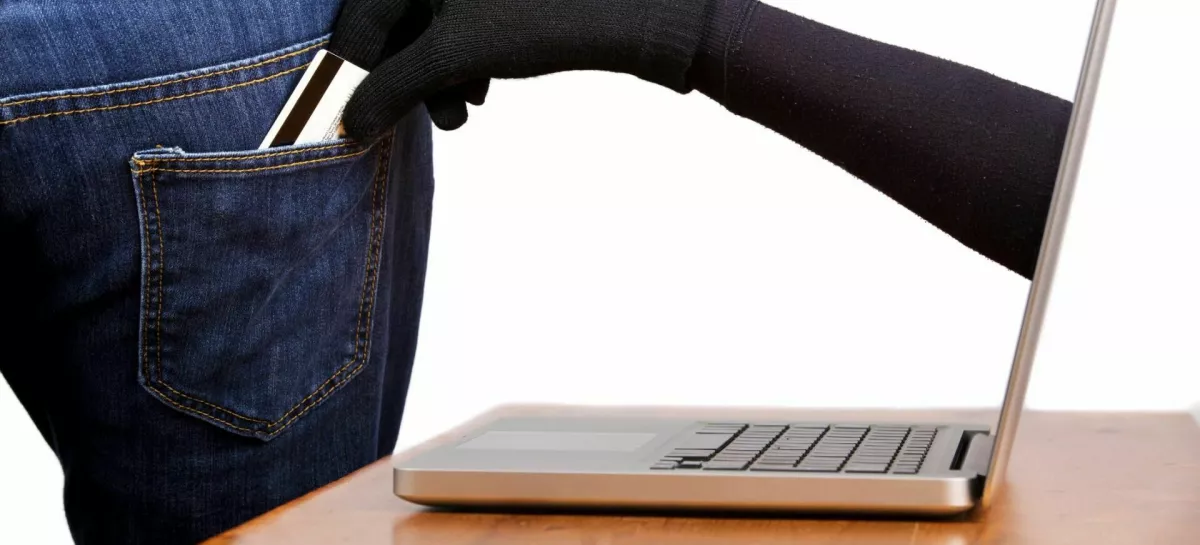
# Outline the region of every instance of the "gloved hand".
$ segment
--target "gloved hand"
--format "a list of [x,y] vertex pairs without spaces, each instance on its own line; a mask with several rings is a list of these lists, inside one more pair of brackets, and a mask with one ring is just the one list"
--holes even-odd
[[696,53],[713,0],[347,0],[335,28],[331,51],[372,72],[357,89],[344,111],[343,123],[349,135],[364,140],[384,132],[424,101],[436,126],[445,130],[455,129],[467,121],[466,103],[483,104],[491,78],[525,78],[573,70],[598,70],[629,74],[683,93],[688,92],[687,73]]

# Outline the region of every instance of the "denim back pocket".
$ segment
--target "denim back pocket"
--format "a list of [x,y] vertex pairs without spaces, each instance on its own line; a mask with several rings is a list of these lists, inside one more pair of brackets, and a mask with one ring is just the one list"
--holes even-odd
[[270,440],[356,376],[368,361],[387,200],[390,138],[368,146],[345,141],[260,151],[194,154],[175,148],[158,148],[135,153],[131,162],[139,216],[142,262],[139,355],[139,381],[147,391],[173,408],[242,435]]

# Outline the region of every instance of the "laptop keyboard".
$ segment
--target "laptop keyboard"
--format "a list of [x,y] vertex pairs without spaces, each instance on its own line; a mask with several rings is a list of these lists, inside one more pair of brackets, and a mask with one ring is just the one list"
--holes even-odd
[[771,471],[824,473],[917,474],[937,433],[937,428],[930,426],[915,427],[884,425],[861,426],[849,425],[781,425],[730,423],[706,423],[704,427],[676,444],[673,450],[651,467],[655,470]]

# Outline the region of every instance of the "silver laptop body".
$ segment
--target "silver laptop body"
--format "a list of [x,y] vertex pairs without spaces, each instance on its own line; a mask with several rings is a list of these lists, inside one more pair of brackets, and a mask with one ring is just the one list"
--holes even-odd
[[598,408],[584,416],[517,416],[485,422],[448,441],[413,450],[419,454],[397,457],[394,462],[394,493],[403,499],[428,506],[455,506],[807,512],[877,512],[899,514],[953,514],[988,505],[1001,485],[1014,441],[1075,184],[1116,0],[1098,0],[1062,160],[999,421],[995,427],[949,423],[811,422],[718,420],[704,421],[638,417]]

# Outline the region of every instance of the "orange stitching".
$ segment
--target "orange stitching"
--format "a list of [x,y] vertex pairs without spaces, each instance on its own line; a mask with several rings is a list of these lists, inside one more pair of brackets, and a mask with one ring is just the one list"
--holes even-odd
[[[232,411],[219,405],[212,405],[212,403],[193,397],[173,388],[161,378],[156,379],[150,379],[155,383],[169,390],[174,394],[189,400],[217,409],[217,411],[234,415],[234,417],[260,424],[271,424],[269,420],[262,420],[255,418],[247,417],[243,414],[239,414]],[[233,425],[229,421],[217,418],[215,414],[211,414],[210,417],[220,420],[225,424]],[[158,372],[162,373],[162,360],[158,360]]]
[[[365,361],[356,367],[342,380],[337,383],[334,388],[329,389],[321,396],[308,405],[304,410],[294,416],[286,422],[279,426],[274,432],[270,432],[271,437],[276,435],[285,429],[295,421],[309,412],[323,400],[335,391],[337,386],[345,383],[359,373],[365,365]],[[273,423],[268,429],[274,425]]]
[[[387,183],[386,166],[387,161],[384,157],[390,157],[391,139],[382,142],[380,154],[380,164],[377,164],[377,172],[372,184],[372,206],[373,212],[368,242],[366,266],[367,270],[360,299],[359,316],[356,326],[356,330],[362,327],[363,309],[367,299],[367,286],[376,282],[378,270],[378,265],[372,277],[371,269],[372,255],[378,253],[373,249],[381,244],[376,235],[383,227],[382,222],[378,230],[376,226],[377,216],[381,216],[378,198],[379,188],[381,177],[385,188]],[[356,341],[355,356],[305,398],[295,405],[278,420],[268,426],[273,426],[310,400],[355,363],[359,361],[359,347],[361,343]],[[366,337],[369,344],[371,323],[369,323],[372,306],[366,306],[368,319],[366,326],[368,330]],[[363,360],[356,369],[363,366],[368,355],[364,349]],[[384,196],[382,210],[386,213],[386,198]],[[330,393],[326,391],[314,404]],[[345,379],[336,384],[341,384]]]
[[[227,413],[235,417],[243,420],[265,424],[270,424],[270,421],[245,416],[226,408],[206,401],[176,390],[160,378],[153,381],[166,388],[177,395],[192,401],[205,405],[222,412]],[[159,373],[161,374],[161,359],[159,359],[157,367]],[[212,418],[217,418],[214,414]],[[228,423],[222,419],[222,422]]]
[[[150,167],[140,172],[154,171],[185,173],[242,173],[257,172],[331,161],[340,159],[356,157],[364,154],[368,152],[369,148],[352,153],[303,161],[254,168],[240,169],[174,169],[154,167]],[[150,163],[139,163],[139,165],[152,164]]]
[[230,90],[263,82],[300,70],[304,69],[309,65],[305,64],[264,77],[224,87],[210,89],[147,101],[125,104],[46,113],[20,117],[5,121],[0,121],[0,126],[12,124],[34,119],[74,114],[113,110],[148,105]]
[[[274,436],[309,411],[341,385],[356,375],[364,366],[368,357],[374,305],[366,305],[368,285],[377,286],[382,250],[382,237],[386,224],[386,195],[388,183],[388,159],[391,151],[390,138],[384,142],[388,149],[381,151],[377,174],[373,184],[372,206],[373,210],[368,242],[367,268],[369,272],[372,265],[371,256],[374,255],[374,269],[364,281],[363,291],[360,297],[359,317],[357,321],[356,330],[362,326],[363,308],[367,309],[367,319],[365,340],[356,341],[355,355],[352,359],[304,399],[295,405],[274,422],[247,417],[230,410],[179,392],[161,380],[161,343],[158,348],[158,368],[160,376],[157,382],[176,394],[245,420],[266,424],[267,429],[278,427],[267,435]],[[255,433],[252,429],[238,426],[216,415],[205,413],[178,403],[149,383],[148,387],[171,405],[181,409],[221,423],[238,430]],[[158,206],[155,171],[205,172],[210,170],[183,170],[150,168],[138,171],[139,181],[143,172],[152,172],[152,188],[155,194],[156,206],[156,219],[160,227],[160,261],[163,257],[160,210]],[[361,155],[370,148],[357,153],[283,165],[278,168]],[[160,284],[160,308],[157,326],[158,334],[161,338],[162,275],[164,271],[160,262],[159,280]],[[320,392],[356,362],[360,363],[344,377],[323,393]],[[280,425],[283,419],[312,399],[305,409]],[[359,361],[359,346],[363,346],[362,361]],[[147,162],[135,161],[140,167]],[[239,171],[266,170],[260,169],[244,169]],[[380,179],[383,183],[380,192]],[[322,394],[312,401],[318,393]]]
[[327,39],[318,43],[293,52],[245,66],[231,68],[211,73],[200,74],[183,78],[132,87],[84,93],[49,96],[27,99],[9,103],[0,102],[0,106],[9,107],[35,102],[101,96],[147,89],[185,82],[197,79],[213,77],[238,71],[246,70],[278,62],[299,55],[328,43]]
[[156,159],[148,162],[185,162],[226,161],[244,161],[258,159],[263,159],[281,156],[326,150],[342,147],[352,147],[357,144],[347,142],[336,144],[311,148],[303,148],[290,151],[279,152],[262,155],[230,156],[222,156],[191,158],[182,158],[176,159],[170,158]]
[[[170,386],[171,385],[159,378],[153,382],[166,388],[173,393],[184,398],[207,406],[219,411],[226,413],[243,420],[269,425],[270,421],[245,416],[224,407],[214,404],[179,391]],[[225,420],[219,418],[215,415],[209,415],[213,418],[232,426],[232,424]],[[158,370],[161,374],[161,358],[158,362]]]
[[193,413],[201,417],[219,422],[232,428],[250,433],[255,433],[255,430],[235,425],[222,419],[183,405],[173,400],[168,396],[153,386],[153,384],[148,383],[147,387],[157,394],[159,398],[171,405],[182,410]]

